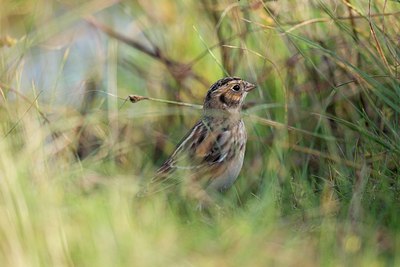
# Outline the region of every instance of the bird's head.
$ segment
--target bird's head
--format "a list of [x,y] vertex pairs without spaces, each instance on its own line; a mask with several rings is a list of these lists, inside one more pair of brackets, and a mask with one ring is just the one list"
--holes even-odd
[[212,85],[208,91],[203,106],[205,111],[211,111],[218,112],[218,110],[222,110],[231,113],[239,113],[241,109],[244,100],[248,92],[254,89],[256,86],[253,84],[243,80],[237,77],[226,77],[219,80]]

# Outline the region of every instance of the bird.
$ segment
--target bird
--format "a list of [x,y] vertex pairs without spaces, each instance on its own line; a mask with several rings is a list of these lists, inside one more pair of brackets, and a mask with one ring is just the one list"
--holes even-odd
[[171,185],[183,183],[187,194],[200,202],[199,206],[208,206],[212,201],[212,195],[216,192],[223,192],[230,188],[236,180],[242,168],[247,140],[247,132],[240,113],[247,94],[254,89],[255,85],[238,77],[224,77],[210,86],[204,100],[202,116],[186,135],[182,139],[171,154],[159,168],[150,183],[155,184],[170,181]]

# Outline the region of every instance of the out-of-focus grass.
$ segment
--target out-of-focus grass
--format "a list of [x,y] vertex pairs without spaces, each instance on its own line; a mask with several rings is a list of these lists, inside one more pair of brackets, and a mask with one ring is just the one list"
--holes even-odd
[[[163,0],[126,2],[92,1],[83,5],[71,2],[11,1],[2,3],[0,37],[0,260],[1,266],[338,266],[398,266],[400,197],[399,171],[400,147],[399,19],[400,4],[395,1],[218,1],[181,2]],[[240,76],[259,85],[257,89],[246,101],[250,104],[244,114],[249,134],[245,163],[237,184],[219,200],[220,208],[206,213],[199,212],[181,196],[162,193],[141,200],[135,197],[139,184],[149,178],[183,135],[200,116],[198,110],[151,102],[127,103],[115,97],[135,94],[200,104],[208,86],[225,74]]]

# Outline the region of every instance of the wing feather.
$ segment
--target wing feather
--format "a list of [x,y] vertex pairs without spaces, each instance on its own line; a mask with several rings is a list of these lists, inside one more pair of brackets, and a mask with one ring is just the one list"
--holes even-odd
[[193,173],[195,173],[206,167],[206,169],[211,170],[213,165],[223,163],[229,152],[229,141],[231,138],[231,132],[223,129],[212,129],[201,119],[188,133],[181,141],[168,159],[162,164],[153,180],[156,181],[164,179],[170,175],[174,170],[189,170]]

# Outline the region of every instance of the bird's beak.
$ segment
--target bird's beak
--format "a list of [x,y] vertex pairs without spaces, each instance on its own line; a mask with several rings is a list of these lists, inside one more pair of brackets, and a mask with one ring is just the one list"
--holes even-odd
[[252,90],[257,86],[253,84],[248,82],[244,82],[245,88],[243,89],[247,92],[251,91]]

